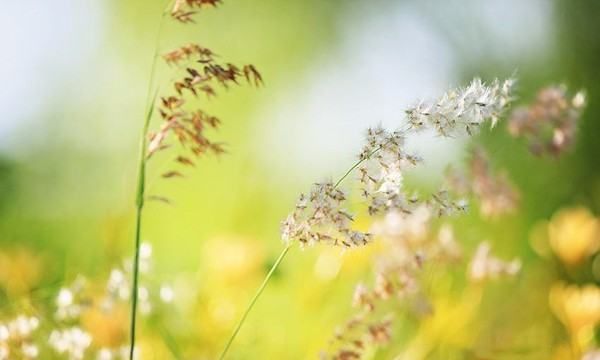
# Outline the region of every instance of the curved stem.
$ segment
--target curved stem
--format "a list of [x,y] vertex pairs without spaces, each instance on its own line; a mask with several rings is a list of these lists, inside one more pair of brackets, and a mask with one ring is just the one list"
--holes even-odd
[[146,167],[147,159],[145,155],[147,144],[147,134],[153,112],[156,94],[151,99],[151,94],[154,83],[158,56],[160,39],[166,12],[163,10],[159,25],[154,50],[146,99],[146,105],[147,110],[140,138],[137,187],[136,194],[136,223],[135,232],[133,273],[131,297],[132,296],[131,306],[130,329],[130,338],[129,359],[133,360],[135,347],[137,311],[139,272],[139,260],[141,240],[142,215],[144,205],[146,177]]
[[[250,302],[236,326],[230,337],[229,337],[225,347],[219,357],[219,360],[223,360],[251,310],[264,290],[274,272],[278,267],[291,247],[289,243],[282,251],[276,261],[270,269],[265,278]],[[366,156],[365,158],[358,161],[350,168],[346,172],[334,185],[336,189],[350,174],[354,170],[362,163],[367,160],[382,148],[378,147]]]
[[220,360],[224,359],[232,343],[239,331],[249,313],[253,307],[269,281],[273,274],[280,264],[290,249],[292,245],[287,245],[282,251],[276,261],[270,269],[262,283],[253,297],[250,302],[239,321],[234,330],[232,334],[229,338],[224,349],[219,357]]
[[346,173],[334,184],[334,188],[336,188],[340,185],[342,181],[348,177],[352,171],[356,169],[360,164],[367,160],[371,158],[372,155],[379,151],[382,147],[380,146],[367,155],[365,158],[361,159],[355,163],[352,167],[348,169]]

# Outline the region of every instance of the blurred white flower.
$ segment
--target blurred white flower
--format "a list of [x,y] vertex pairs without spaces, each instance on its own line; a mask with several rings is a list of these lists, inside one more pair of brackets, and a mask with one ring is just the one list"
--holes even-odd
[[478,247],[472,260],[469,269],[469,278],[473,281],[478,282],[497,278],[503,275],[514,276],[521,270],[521,262],[517,259],[510,261],[503,261],[491,255],[491,248],[488,242],[482,242]]
[[166,285],[162,285],[160,289],[160,297],[163,302],[167,303],[171,303],[174,299],[175,295],[173,290],[171,286]]
[[62,330],[55,330],[50,334],[49,341],[50,346],[59,354],[63,354],[68,356],[69,360],[80,360],[84,358],[87,348],[91,345],[92,341],[90,334],[89,334],[78,327],[72,327]]

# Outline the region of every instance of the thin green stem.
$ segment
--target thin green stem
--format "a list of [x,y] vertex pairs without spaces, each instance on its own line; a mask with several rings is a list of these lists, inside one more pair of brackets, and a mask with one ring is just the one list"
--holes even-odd
[[143,211],[145,194],[145,187],[146,165],[147,159],[145,155],[146,147],[146,134],[153,111],[156,95],[153,99],[150,103],[150,107],[147,113],[140,142],[140,156],[138,164],[138,177],[136,197],[136,215],[135,244],[133,270],[132,293],[130,328],[130,344],[129,359],[133,360],[135,346],[138,292],[139,288],[138,284],[139,280],[139,260],[141,240],[142,215]]
[[[270,279],[275,271],[279,266],[287,253],[291,249],[291,244],[288,244],[282,251],[276,261],[270,269],[263,281],[238,322],[231,336],[229,337],[224,349],[219,357],[219,360],[223,360],[251,310],[264,290]],[[358,161],[350,168],[346,172],[334,185],[336,189],[350,174],[354,170],[362,163],[370,158],[382,148],[379,147],[370,153],[364,158]]]
[[139,262],[141,239],[142,216],[144,205],[146,178],[146,169],[147,159],[146,155],[147,139],[147,135],[153,112],[156,94],[151,98],[152,91],[154,84],[160,41],[166,12],[163,10],[160,20],[156,37],[148,87],[145,103],[146,113],[140,139],[137,186],[135,203],[136,205],[136,223],[135,232],[133,274],[131,295],[132,293],[130,324],[130,338],[129,359],[133,360],[135,347],[136,335],[137,312],[139,273]]
[[232,334],[229,338],[224,349],[219,357],[220,360],[224,359],[233,341],[237,335],[241,328],[246,318],[253,307],[262,293],[273,274],[280,264],[290,249],[292,245],[287,245],[282,251],[276,261],[271,268],[260,286],[247,307],[235,328]]
[[337,188],[352,172],[354,170],[361,164],[365,161],[369,159],[383,147],[380,146],[374,150],[365,157],[356,162],[352,167],[348,169],[346,173],[334,184],[334,188]]

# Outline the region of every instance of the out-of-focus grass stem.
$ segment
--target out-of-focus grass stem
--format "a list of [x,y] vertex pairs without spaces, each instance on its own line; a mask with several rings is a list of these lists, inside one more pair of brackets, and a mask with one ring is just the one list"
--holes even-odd
[[157,63],[159,54],[160,42],[164,22],[170,0],[165,8],[162,12],[158,27],[155,43],[145,104],[145,117],[140,138],[136,198],[135,202],[136,208],[136,217],[134,251],[133,274],[131,297],[130,332],[130,338],[129,359],[133,360],[134,356],[136,335],[137,309],[139,273],[139,260],[141,240],[141,232],[145,193],[147,156],[146,158],[147,139],[147,135],[153,112],[156,94],[152,95],[155,80]]

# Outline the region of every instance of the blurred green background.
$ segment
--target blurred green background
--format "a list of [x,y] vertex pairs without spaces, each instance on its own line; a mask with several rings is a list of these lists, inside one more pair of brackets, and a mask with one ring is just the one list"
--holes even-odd
[[[511,351],[482,355],[433,352],[430,358],[550,358],[567,337],[548,308],[548,288],[557,278],[576,283],[600,283],[590,264],[566,270],[555,260],[538,255],[529,244],[533,227],[563,207],[584,206],[596,215],[600,210],[600,70],[600,2],[579,0],[409,1],[226,0],[217,10],[203,10],[194,25],[167,24],[161,42],[162,52],[190,42],[201,43],[230,62],[255,64],[262,72],[267,86],[258,90],[244,87],[225,91],[204,105],[224,121],[217,136],[228,143],[229,154],[218,158],[207,157],[183,179],[163,180],[157,175],[172,165],[167,155],[151,163],[149,193],[169,197],[175,205],[148,203],[142,238],[154,246],[154,277],[174,284],[177,300],[164,325],[189,359],[213,358],[254,290],[282,248],[278,225],[292,207],[296,196],[315,181],[341,175],[352,162],[365,128],[380,123],[390,127],[402,126],[403,109],[421,97],[430,98],[473,77],[505,78],[517,71],[519,101],[529,102],[541,86],[564,83],[572,90],[585,89],[589,100],[573,150],[557,159],[532,156],[524,144],[509,137],[501,123],[498,131],[486,132],[475,141],[486,146],[496,168],[505,168],[522,195],[519,213],[491,224],[472,214],[459,221],[457,232],[470,250],[481,240],[489,238],[500,255],[524,259],[523,274],[517,281],[495,285],[484,298],[480,318],[485,324],[470,343],[504,343]],[[5,45],[0,63],[2,116],[0,120],[0,249],[14,260],[22,252],[24,261],[1,267],[0,315],[6,317],[18,311],[22,298],[34,298],[33,303],[49,303],[53,300],[39,295],[36,289],[56,288],[82,274],[100,279],[133,250],[134,195],[138,139],[158,19],[164,3],[141,1],[27,1],[6,3],[0,19],[0,37]],[[231,359],[308,359],[317,357],[338,325],[352,313],[351,298],[356,281],[370,278],[373,249],[344,252],[320,249],[293,250],[251,315],[234,346]],[[465,158],[464,142],[428,140],[414,144],[424,155],[427,167],[410,180],[418,187],[439,184],[445,164]],[[401,328],[398,340],[374,357],[390,358],[408,342]],[[159,65],[160,83],[169,81],[169,66]],[[153,325],[143,327],[143,335],[152,339]],[[25,282],[22,288],[5,279]]]

